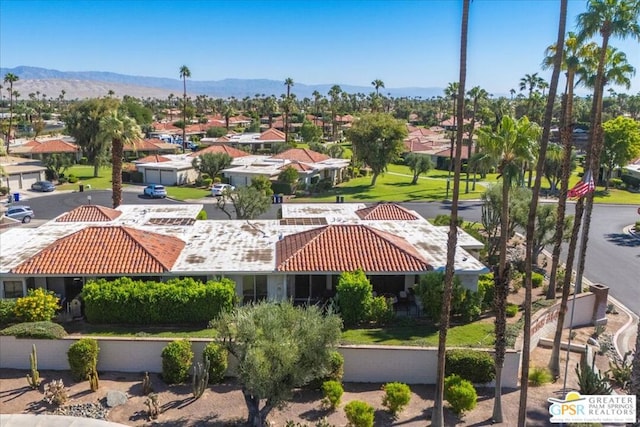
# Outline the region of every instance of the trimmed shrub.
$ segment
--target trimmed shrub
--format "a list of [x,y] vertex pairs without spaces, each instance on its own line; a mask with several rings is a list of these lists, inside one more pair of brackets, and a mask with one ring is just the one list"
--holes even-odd
[[190,278],[174,279],[165,282],[135,281],[127,277],[123,277],[110,281],[103,279],[87,283],[83,288],[82,295],[85,305],[85,315],[90,323],[158,324],[195,323],[205,324],[222,312],[231,310],[236,302],[235,283],[228,279],[203,283]]
[[404,409],[405,406],[409,403],[411,396],[411,391],[409,386],[405,384],[397,382],[384,384],[383,389],[385,393],[383,398],[382,405],[387,408],[389,412],[395,416]]
[[325,381],[322,385],[322,392],[323,394],[322,405],[327,408],[334,410],[340,405],[342,394],[343,396],[344,391],[341,383],[337,381]]
[[193,353],[191,349],[191,343],[186,339],[174,341],[168,344],[163,350],[161,354],[162,360],[162,379],[168,384],[176,384],[185,382],[189,377],[189,373],[193,357]]
[[457,375],[464,379],[477,384],[484,384],[492,381],[495,377],[495,365],[494,360],[489,353],[476,350],[458,349],[446,350],[445,376]]
[[11,324],[17,322],[17,318],[14,311],[15,306],[16,302],[16,299],[0,299],[0,325],[6,325]]
[[459,417],[463,415],[463,413],[474,409],[477,403],[477,393],[471,382],[464,379],[457,375],[452,375],[445,378],[444,393],[444,398],[450,405],[453,412]]
[[378,324],[383,325],[393,320],[395,314],[394,312],[393,305],[383,296],[379,296],[372,299],[370,315],[370,320]]
[[18,320],[25,322],[29,322],[48,321],[52,320],[59,306],[59,299],[53,292],[40,288],[29,290],[27,296],[17,299],[14,308],[14,313]]
[[226,348],[215,342],[211,342],[204,347],[203,354],[203,360],[208,359],[210,364],[209,369],[209,384],[216,384],[222,382],[228,367],[228,357]]
[[529,373],[529,376],[528,380],[530,385],[536,387],[549,383],[553,381],[553,377],[551,373],[548,368],[542,367],[533,367]]
[[478,286],[478,291],[482,296],[482,309],[485,310],[489,309],[493,306],[494,292],[494,288],[495,284],[494,280],[493,273],[487,273],[489,274],[484,274],[479,277]]
[[533,272],[532,275],[532,288],[537,288],[543,285],[544,277],[543,275],[539,273]]
[[623,184],[623,183],[622,179],[616,178],[611,178],[609,181],[609,185],[615,188],[621,188]]
[[368,279],[362,270],[358,270],[354,272],[344,272],[340,275],[337,287],[337,299],[340,310],[340,314],[346,326],[347,325],[354,325],[368,319],[373,298],[372,293],[372,286]]
[[196,217],[196,220],[207,220],[208,216],[207,217],[207,213],[204,209],[200,211]]
[[510,303],[508,303],[505,310],[506,316],[510,318],[515,317],[517,314],[519,309],[518,305]]
[[356,400],[348,403],[344,408],[349,427],[373,427],[374,423],[374,408],[365,402]]
[[344,373],[344,358],[340,352],[334,350],[329,353],[329,368],[330,370],[325,380],[334,380],[340,382],[342,381]]
[[79,382],[89,379],[89,375],[96,371],[99,349],[97,340],[90,338],[82,338],[70,346],[67,352],[67,355],[72,377],[74,381]]
[[79,178],[73,174],[70,174],[68,177],[68,182],[74,184],[72,183],[77,183],[79,180]]
[[21,323],[13,325],[0,331],[0,335],[9,336],[13,336],[17,338],[53,339],[59,339],[67,335],[66,330],[61,325],[48,321],[43,322],[33,322]]

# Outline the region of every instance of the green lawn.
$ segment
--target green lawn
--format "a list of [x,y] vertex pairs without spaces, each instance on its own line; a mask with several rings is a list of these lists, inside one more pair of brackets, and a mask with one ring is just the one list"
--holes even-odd
[[65,171],[65,176],[74,175],[79,178],[79,181],[73,184],[67,183],[57,186],[58,189],[63,190],[77,190],[79,184],[90,185],[92,189],[111,189],[112,186],[111,179],[112,170],[110,166],[106,167],[100,168],[98,172],[99,177],[94,177],[94,167],[89,165],[74,165]]

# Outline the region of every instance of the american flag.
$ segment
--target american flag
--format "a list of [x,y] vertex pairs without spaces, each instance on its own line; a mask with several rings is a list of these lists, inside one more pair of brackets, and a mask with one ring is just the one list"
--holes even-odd
[[595,186],[592,174],[590,170],[587,170],[582,179],[573,188],[568,191],[567,196],[570,198],[580,198],[584,196],[590,192],[595,190]]

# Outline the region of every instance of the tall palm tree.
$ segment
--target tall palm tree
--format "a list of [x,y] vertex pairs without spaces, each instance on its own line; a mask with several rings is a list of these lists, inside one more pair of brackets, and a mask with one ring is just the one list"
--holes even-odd
[[376,79],[371,82],[372,86],[374,86],[376,93],[377,96],[379,96],[379,89],[381,88],[385,88],[385,85],[383,81],[379,79]]
[[285,79],[284,85],[285,85],[287,89],[286,98],[283,103],[284,111],[285,115],[284,120],[283,126],[284,124],[285,138],[285,144],[288,144],[289,140],[289,116],[291,105],[291,95],[290,91],[294,83],[293,79],[289,77]]
[[186,83],[186,79],[191,77],[191,73],[189,68],[185,65],[180,67],[179,73],[180,77],[183,81],[183,103],[182,107],[183,119],[182,145],[182,152],[184,153],[186,149],[186,110],[187,102]]
[[537,88],[539,81],[539,77],[537,72],[532,74],[525,74],[525,76],[520,79],[519,85],[520,91],[528,91],[526,115],[529,115],[531,106],[533,92]]
[[[592,99],[591,126],[589,133],[590,148],[585,159],[585,167],[594,174],[597,180],[600,163],[600,155],[603,145],[602,122],[602,103],[604,88],[606,81],[605,69],[610,37],[616,37],[622,39],[630,37],[640,40],[640,25],[638,21],[640,17],[640,2],[636,0],[589,0],[586,12],[578,15],[577,22],[580,29],[579,34],[580,39],[589,39],[600,33],[602,37]],[[581,291],[582,277],[584,268],[593,203],[594,192],[590,192],[586,197],[584,219],[576,285],[576,292]]]
[[4,83],[9,84],[9,88],[8,89],[10,97],[10,102],[9,111],[10,109],[9,118],[9,124],[7,132],[7,137],[5,142],[6,148],[6,154],[10,154],[10,142],[12,125],[13,115],[13,105],[14,107],[13,101],[14,97],[13,96],[14,93],[13,88],[13,84],[19,80],[19,77],[12,73],[7,73],[3,78]]
[[560,14],[556,46],[560,47],[556,52],[554,60],[553,69],[543,124],[542,135],[539,146],[538,159],[536,170],[536,176],[528,216],[526,230],[525,263],[525,291],[524,314],[523,358],[522,363],[520,400],[519,404],[518,427],[526,426],[526,414],[528,391],[528,384],[530,353],[532,296],[532,269],[534,262],[534,244],[536,217],[541,183],[544,172],[544,166],[549,139],[554,105],[562,63],[567,11],[567,0],[560,0]]
[[328,90],[330,108],[332,117],[332,137],[334,141],[337,139],[337,117],[340,99],[342,91],[341,87],[338,85],[334,85]]
[[467,162],[468,162],[467,167],[466,177],[465,194],[469,193],[469,180],[470,168],[469,161],[472,156],[473,136],[475,128],[477,109],[478,111],[478,105],[481,100],[486,100],[489,95],[487,91],[483,89],[479,86],[475,86],[466,93],[471,99],[473,107],[471,120],[470,127],[468,133]]
[[499,264],[495,272],[495,288],[494,309],[496,318],[495,323],[495,363],[496,367],[495,392],[493,419],[496,422],[503,422],[501,393],[502,381],[502,371],[506,349],[506,299],[509,283],[509,267],[507,261],[507,246],[509,238],[509,197],[511,187],[517,182],[523,163],[533,158],[533,151],[540,133],[538,125],[529,121],[525,115],[517,121],[510,116],[504,116],[495,131],[489,127],[483,127],[478,130],[478,142],[482,149],[498,162],[498,171],[502,180],[502,198],[499,249]]
[[117,207],[121,204],[122,198],[122,169],[124,153],[124,145],[130,144],[135,145],[136,141],[141,138],[142,132],[135,120],[126,115],[126,113],[119,108],[110,112],[100,120],[98,138],[111,142],[112,164],[112,196],[113,208]]
[[[450,220],[447,244],[447,261],[445,271],[444,286],[439,331],[437,375],[436,384],[436,394],[434,400],[434,407],[432,415],[432,426],[443,427],[444,423],[443,404],[444,394],[445,361],[447,332],[449,327],[449,321],[455,266],[455,260],[457,241],[458,204],[460,189],[461,159],[463,136],[463,126],[458,126],[456,134],[455,167]],[[469,8],[470,0],[464,0],[461,25],[460,62],[459,81],[458,85],[456,114],[459,124],[463,121],[467,60],[467,45]]]

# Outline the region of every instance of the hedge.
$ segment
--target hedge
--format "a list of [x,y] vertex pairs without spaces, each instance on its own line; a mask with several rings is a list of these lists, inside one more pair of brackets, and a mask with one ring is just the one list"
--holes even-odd
[[495,363],[493,357],[486,352],[474,350],[458,349],[446,350],[445,375],[448,376],[456,374],[462,378],[476,384],[484,384],[492,381],[495,377]]
[[28,322],[16,324],[0,331],[0,335],[7,336],[13,336],[17,338],[53,339],[59,339],[67,335],[67,333],[61,325],[47,321],[41,322]]
[[142,281],[135,281],[130,278],[123,277],[112,281],[102,279],[86,283],[81,294],[85,304],[85,313],[88,323],[116,323],[148,325],[153,324],[174,324],[205,323],[216,317],[219,313],[232,309],[236,302],[235,283],[228,279],[203,283],[190,278],[173,279],[166,282]]

